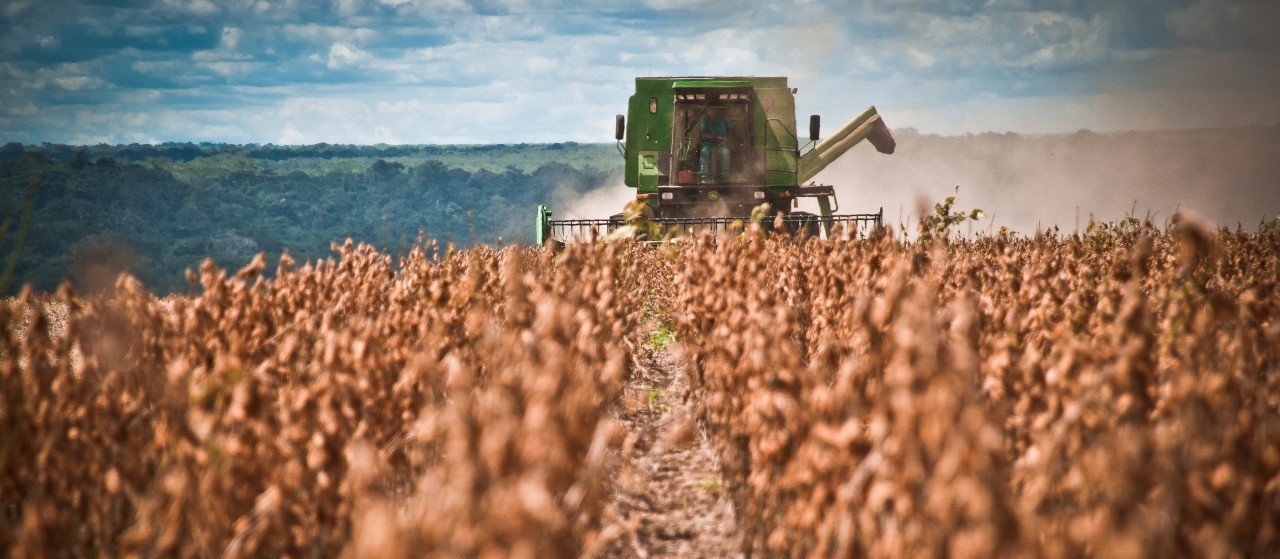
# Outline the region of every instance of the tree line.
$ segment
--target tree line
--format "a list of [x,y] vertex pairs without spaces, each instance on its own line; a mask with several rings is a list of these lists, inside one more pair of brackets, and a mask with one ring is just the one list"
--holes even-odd
[[[535,205],[567,199],[617,181],[618,168],[595,167],[594,152],[575,146],[562,161],[546,159],[530,171],[515,167],[466,169],[414,151],[417,163],[368,157],[367,145],[352,148],[357,159],[338,154],[329,159],[347,159],[348,164],[316,169],[284,171],[270,167],[270,158],[251,155],[260,151],[305,151],[313,158],[325,148],[264,146],[182,145],[146,146],[154,150],[141,160],[132,159],[146,149],[138,146],[40,147],[6,145],[0,148],[0,204],[6,218],[29,212],[27,230],[18,235],[16,224],[0,245],[0,256],[18,255],[9,293],[28,282],[37,290],[53,290],[66,279],[84,293],[109,288],[120,271],[132,273],[158,295],[189,290],[184,273],[209,257],[223,267],[237,268],[262,251],[275,258],[286,249],[296,261],[310,261],[330,256],[330,244],[349,238],[378,245],[393,254],[422,238],[458,244],[530,241]],[[548,145],[489,148],[489,153],[518,158],[521,150],[546,154]],[[187,166],[198,158],[220,158],[217,165]],[[486,152],[467,145],[471,157],[483,157]],[[189,148],[214,155],[193,156]],[[604,146],[586,146],[602,153]],[[591,157],[573,157],[586,151]]]

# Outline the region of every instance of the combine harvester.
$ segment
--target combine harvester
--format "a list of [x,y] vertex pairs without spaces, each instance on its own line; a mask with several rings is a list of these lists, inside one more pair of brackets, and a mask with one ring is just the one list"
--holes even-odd
[[[866,138],[880,153],[891,154],[896,142],[873,106],[819,144],[820,116],[810,116],[809,141],[801,147],[797,132],[794,94],[785,77],[656,77],[636,79],[636,93],[630,97],[627,116],[617,115],[615,136],[625,160],[625,185],[636,190],[636,198],[623,213],[604,219],[552,220],[550,208],[538,205],[535,237],[539,246],[606,236],[621,229],[641,240],[662,240],[696,231],[739,232],[753,219],[768,231],[780,226],[792,233],[805,232],[830,238],[837,223],[850,235],[882,227],[883,209],[874,214],[833,214],[834,190],[830,185],[805,184],[833,161]],[[816,198],[820,215],[795,210],[799,198]],[[802,154],[802,147],[813,148]]]

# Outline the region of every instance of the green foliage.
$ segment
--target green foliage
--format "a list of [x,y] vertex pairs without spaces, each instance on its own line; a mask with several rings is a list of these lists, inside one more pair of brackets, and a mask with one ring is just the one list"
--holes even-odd
[[[0,293],[8,293],[29,230],[34,192],[40,181],[40,177],[36,175],[31,177],[29,185],[23,197],[22,205],[17,236],[9,250],[9,254],[2,273],[0,273]],[[5,241],[13,224],[14,216],[6,216],[0,226],[0,246],[4,246]]]
[[1128,238],[1137,236],[1144,233],[1158,234],[1159,230],[1149,219],[1141,220],[1131,215],[1126,215],[1123,219],[1111,222],[1096,222],[1091,217],[1086,227],[1086,235],[1094,235],[1117,236]]
[[[974,209],[967,212],[961,211],[951,211],[957,197],[953,195],[948,197],[942,202],[934,204],[934,215],[921,217],[919,228],[919,239],[924,240],[948,237],[953,228],[967,221],[980,219],[985,214],[979,209]],[[958,194],[959,185],[954,190]]]
[[[1133,246],[1142,238],[1152,238],[1163,233],[1152,221],[1150,217],[1140,220],[1129,213],[1124,218],[1112,222],[1095,221],[1091,215],[1082,238],[1087,246],[1097,255],[1105,254],[1111,251],[1117,250],[1118,246]],[[1179,219],[1179,214],[1174,214],[1174,220]]]
[[652,410],[658,405],[662,397],[662,389],[654,388],[648,391],[646,395],[646,406]]
[[236,170],[255,172],[272,171],[282,174],[297,172],[318,176],[336,172],[354,173],[368,169],[380,160],[386,165],[401,165],[408,170],[430,161],[471,173],[484,170],[498,173],[510,168],[529,174],[551,161],[570,163],[578,169],[609,170],[619,165],[618,157],[613,144],[584,144],[567,142],[548,144],[443,145],[343,145],[323,143],[303,146],[243,145],[204,143],[181,143],[78,146],[47,144],[37,147],[11,143],[0,146],[0,161],[17,160],[25,154],[35,152],[72,166],[143,163],[165,169],[181,180],[227,174]]
[[721,489],[720,481],[715,477],[710,475],[704,475],[699,485],[702,490],[714,496],[719,496]]
[[653,349],[658,350],[664,349],[676,341],[676,334],[672,329],[666,326],[662,326],[653,332],[649,339],[649,344]]
[[69,278],[78,289],[92,291],[114,282],[114,275],[127,270],[158,294],[188,291],[183,270],[197,268],[204,258],[213,258],[221,267],[238,268],[260,251],[274,257],[287,249],[293,258],[305,262],[331,257],[330,243],[348,238],[377,245],[391,254],[419,239],[458,243],[530,239],[527,216],[538,203],[553,203],[553,196],[572,197],[615,182],[621,165],[611,146],[568,144],[495,146],[246,146],[178,144],[79,147],[56,145],[32,146],[10,143],[0,147],[0,203],[10,216],[19,214],[14,208],[28,206],[29,233],[19,251],[13,249],[13,229],[2,253],[13,257],[13,283],[3,292],[10,295],[26,282],[46,292]]
[[1259,233],[1276,233],[1280,232],[1280,214],[1275,215],[1277,216],[1269,220],[1262,221],[1259,226]]
[[996,238],[1005,241],[1011,241],[1016,239],[1021,235],[1016,231],[1001,225],[997,231]]

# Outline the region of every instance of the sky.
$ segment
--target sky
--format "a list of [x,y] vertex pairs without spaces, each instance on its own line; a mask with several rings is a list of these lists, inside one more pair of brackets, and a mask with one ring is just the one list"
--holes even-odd
[[525,0],[0,0],[0,142],[92,144],[177,141],[293,144],[610,142],[614,113],[623,112],[637,76],[688,75],[782,75],[797,89],[798,113],[818,113],[833,126],[875,104],[890,126],[948,135],[990,131],[1032,133],[1200,128],[1280,124],[1280,0],[882,0],[762,2],[679,0],[624,2]]

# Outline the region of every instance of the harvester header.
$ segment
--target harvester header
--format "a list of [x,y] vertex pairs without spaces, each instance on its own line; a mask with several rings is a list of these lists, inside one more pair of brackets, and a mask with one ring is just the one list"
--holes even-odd
[[[630,98],[626,115],[617,115],[615,135],[625,161],[623,182],[637,193],[629,211],[606,219],[551,221],[549,209],[538,207],[537,243],[608,232],[639,222],[639,236],[651,240],[701,229],[730,229],[753,218],[763,223],[784,223],[788,230],[830,235],[833,224],[842,223],[849,229],[880,228],[882,214],[833,215],[834,187],[805,183],[860,141],[869,140],[881,153],[892,153],[895,146],[892,135],[874,107],[870,107],[820,144],[820,117],[810,116],[808,141],[803,146],[797,132],[794,90],[783,77],[636,77],[636,91]],[[821,214],[817,215],[793,210],[799,197],[815,197]]]

